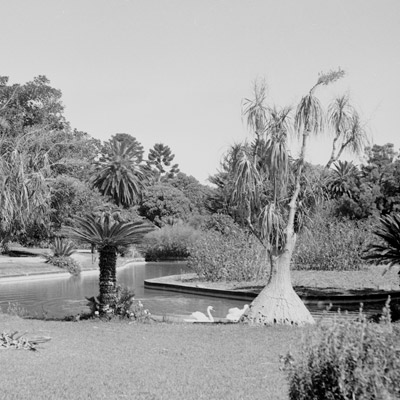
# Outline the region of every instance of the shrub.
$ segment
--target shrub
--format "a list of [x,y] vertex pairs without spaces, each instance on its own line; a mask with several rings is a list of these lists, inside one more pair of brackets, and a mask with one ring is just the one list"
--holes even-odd
[[67,241],[61,238],[57,237],[56,237],[54,241],[54,245],[52,246],[53,256],[58,257],[68,257],[72,255],[76,251],[74,245],[71,241]]
[[143,243],[143,247],[145,254],[146,261],[155,261],[165,259],[176,259],[189,257],[189,249],[196,240],[199,235],[199,232],[193,228],[189,226],[181,224],[171,226],[170,224],[157,230],[152,231],[144,237]]
[[77,261],[72,258],[68,256],[46,256],[46,263],[48,263],[60,268],[67,270],[70,274],[75,275],[79,275],[81,271],[81,267],[80,265]]
[[202,278],[208,281],[246,281],[257,279],[265,278],[267,274],[267,270],[265,267],[265,252],[263,248],[255,238],[242,230],[237,229],[233,232],[226,234],[212,230],[202,233],[195,243],[189,249],[190,255],[188,259],[188,266]]
[[[123,319],[130,319],[139,322],[144,322],[149,320],[151,316],[150,312],[146,309],[144,307],[141,301],[136,301],[134,297],[134,292],[128,288],[117,285],[116,290],[117,299],[115,304],[113,308],[113,315],[118,316]],[[100,307],[99,297],[90,297],[92,298],[87,298],[88,302],[87,304],[90,309],[90,316],[94,317],[99,315],[99,305]]]
[[326,399],[345,400],[355,399],[360,400],[392,400],[400,398],[400,341],[398,336],[400,329],[389,322],[377,325],[366,321],[365,317],[361,316],[356,322],[348,319],[337,319],[330,323],[321,323],[308,334],[301,347],[299,356],[295,360],[290,353],[285,357],[286,366],[288,370],[289,390],[289,399],[294,400]]
[[364,263],[362,256],[365,249],[373,239],[372,228],[374,223],[373,220],[365,220],[357,221],[345,219],[338,219],[322,213],[316,216],[309,228],[300,234],[293,257],[294,268],[299,269],[328,270],[359,270]]

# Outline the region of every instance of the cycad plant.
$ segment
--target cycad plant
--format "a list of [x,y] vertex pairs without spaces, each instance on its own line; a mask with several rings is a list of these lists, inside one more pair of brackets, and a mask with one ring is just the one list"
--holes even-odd
[[391,267],[397,264],[400,264],[400,214],[396,214],[394,215],[389,215],[381,217],[380,220],[381,226],[376,229],[373,233],[381,239],[381,243],[371,244],[366,251],[363,258],[370,263],[377,264],[385,264]]
[[97,247],[99,254],[99,267],[100,271],[99,284],[100,294],[99,298],[100,302],[100,315],[113,313],[116,302],[116,265],[118,249],[121,247],[140,243],[144,235],[154,229],[151,225],[143,221],[128,222],[119,220],[117,213],[105,212],[99,215],[91,214],[81,217],[75,217],[76,226],[68,228],[68,233],[71,238],[80,241],[88,243]]

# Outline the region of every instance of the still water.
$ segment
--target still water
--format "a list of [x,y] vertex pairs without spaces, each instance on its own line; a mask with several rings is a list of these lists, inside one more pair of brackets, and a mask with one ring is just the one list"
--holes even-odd
[[[77,314],[83,311],[88,311],[86,297],[98,296],[98,271],[90,271],[78,277],[70,276],[50,276],[45,279],[13,281],[0,281],[0,306],[4,312],[11,303],[23,308],[31,316],[54,318],[60,318]],[[135,294],[135,299],[141,300],[144,305],[152,314],[161,315],[188,315],[195,311],[201,311],[205,313],[207,306],[212,305],[216,311],[212,314],[216,317],[225,317],[230,307],[242,307],[245,302],[237,300],[224,299],[150,289],[144,288],[144,280],[159,277],[178,274],[188,272],[185,263],[167,262],[160,263],[140,263],[128,264],[125,268],[118,269],[117,274],[118,283],[133,290]]]

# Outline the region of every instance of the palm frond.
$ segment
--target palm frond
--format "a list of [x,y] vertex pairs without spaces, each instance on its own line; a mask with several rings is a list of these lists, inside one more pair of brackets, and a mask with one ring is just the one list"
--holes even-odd
[[325,120],[324,116],[324,112],[321,104],[318,98],[316,97],[310,92],[310,93],[302,98],[296,110],[295,118],[294,123],[296,131],[298,136],[302,135],[304,132],[318,134],[323,129]]
[[144,235],[155,228],[144,221],[118,221],[111,213],[104,213],[101,215],[90,214],[83,217],[75,217],[76,226],[63,229],[63,234],[73,239],[95,245],[100,248],[107,246],[116,247],[139,243],[142,239]]
[[375,235],[382,240],[382,244],[379,243],[370,245],[362,257],[370,263],[382,264],[386,264],[390,267],[397,264],[400,264],[400,215],[397,214],[392,216],[388,215],[380,218],[380,222],[381,226],[374,231]]

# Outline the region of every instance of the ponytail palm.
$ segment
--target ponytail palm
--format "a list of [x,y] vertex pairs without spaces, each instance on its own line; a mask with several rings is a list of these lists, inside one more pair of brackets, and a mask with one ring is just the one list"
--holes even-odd
[[[251,230],[266,247],[271,271],[268,283],[252,303],[242,318],[242,320],[251,324],[301,324],[314,322],[310,313],[293,289],[290,277],[290,264],[297,236],[298,212],[305,161],[305,153],[309,136],[320,133],[324,124],[324,114],[319,101],[314,94],[316,88],[321,85],[326,85],[341,77],[344,71],[339,71],[321,75],[308,94],[301,99],[296,111],[294,121],[294,129],[301,141],[300,156],[294,163],[289,156],[287,142],[290,129],[290,108],[279,109],[266,107],[260,101],[262,90],[255,88],[256,100],[252,102],[247,101],[247,106],[244,110],[249,126],[255,132],[255,142],[252,148],[254,152],[250,153],[245,145],[233,170],[236,185],[232,199],[248,213],[246,219]],[[264,128],[261,136],[260,127]]]
[[328,121],[334,132],[334,138],[332,144],[332,149],[331,156],[325,168],[330,168],[332,164],[340,158],[344,150],[347,150],[354,154],[360,154],[364,148],[367,142],[367,136],[364,128],[361,123],[360,118],[356,110],[350,105],[348,96],[342,96],[335,99],[330,105],[328,111]]
[[100,297],[100,313],[104,314],[112,310],[116,300],[116,270],[117,252],[119,247],[136,244],[140,243],[144,235],[153,229],[150,225],[142,221],[131,222],[119,221],[114,216],[109,213],[105,213],[102,215],[96,215],[92,214],[84,217],[75,217],[76,226],[68,228],[68,234],[73,239],[85,242],[90,244],[96,246],[99,252],[99,263],[100,275],[99,279]]

